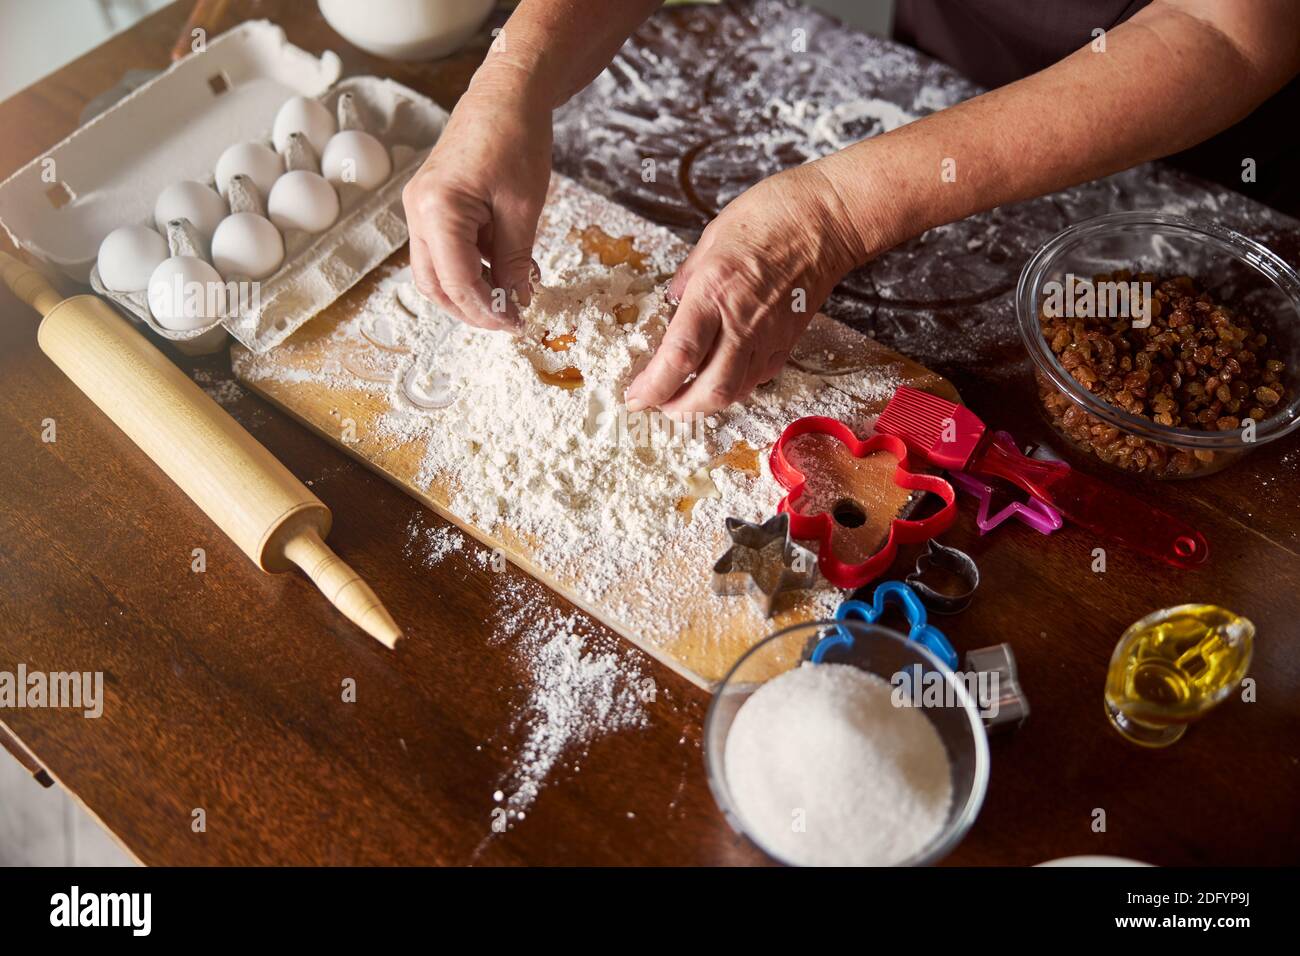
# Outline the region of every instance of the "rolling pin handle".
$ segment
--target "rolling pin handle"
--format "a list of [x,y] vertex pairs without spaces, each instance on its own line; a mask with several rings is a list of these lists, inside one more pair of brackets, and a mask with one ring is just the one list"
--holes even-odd
[[315,528],[305,527],[285,543],[283,555],[307,574],[322,592],[349,620],[390,649],[394,648],[402,633],[373,591],[357,573],[331,550]]
[[63,298],[42,274],[19,259],[0,250],[0,278],[22,302],[30,306],[43,316],[49,313]]

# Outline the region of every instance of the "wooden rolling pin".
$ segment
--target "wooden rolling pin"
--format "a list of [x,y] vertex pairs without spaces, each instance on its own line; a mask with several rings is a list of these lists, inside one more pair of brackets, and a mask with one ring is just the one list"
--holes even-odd
[[92,294],[63,299],[37,271],[0,251],[0,274],[16,295],[43,315],[37,338],[43,352],[191,498],[262,570],[279,573],[297,565],[344,615],[389,648],[394,648],[401,632],[368,585],[323,542],[333,520],[327,507],[239,424],[105,302]]

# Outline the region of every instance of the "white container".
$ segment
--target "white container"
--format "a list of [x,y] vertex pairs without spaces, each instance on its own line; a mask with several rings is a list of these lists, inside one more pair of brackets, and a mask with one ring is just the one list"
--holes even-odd
[[[52,273],[62,272],[113,301],[119,307],[189,353],[221,347],[225,337],[222,326],[254,352],[266,352],[333,301],[408,240],[400,192],[440,134],[448,114],[423,95],[385,78],[351,77],[340,81],[341,61],[332,51],[317,57],[287,42],[283,29],[266,21],[251,21],[211,40],[205,52],[189,55],[0,183],[0,223],[16,246]],[[316,97],[333,113],[343,92],[352,92],[367,129],[388,148],[394,168],[391,177],[377,189],[340,188],[340,217],[325,233],[286,233],[284,264],[261,284],[258,307],[222,320],[220,325],[186,332],[163,329],[150,316],[144,293],[109,293],[93,270],[100,243],[116,227],[133,224],[152,225],[156,195],[169,184],[188,179],[212,185],[216,161],[232,143],[268,142],[279,106],[293,95]]]
[[333,29],[355,46],[376,56],[397,60],[418,60],[444,57],[458,50],[480,29],[495,5],[494,0],[352,0],[319,0],[319,7],[324,18]]

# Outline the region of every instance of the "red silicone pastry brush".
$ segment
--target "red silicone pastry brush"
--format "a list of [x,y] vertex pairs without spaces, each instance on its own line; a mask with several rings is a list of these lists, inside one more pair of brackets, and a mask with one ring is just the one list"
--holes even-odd
[[951,470],[967,471],[1004,478],[1060,511],[1069,520],[1097,534],[1178,567],[1194,568],[1208,559],[1209,547],[1203,535],[1187,524],[1110,485],[1093,478],[1063,463],[1035,460],[988,440],[985,424],[967,408],[934,395],[900,385],[876,422],[876,431],[901,438],[912,451],[934,465]]

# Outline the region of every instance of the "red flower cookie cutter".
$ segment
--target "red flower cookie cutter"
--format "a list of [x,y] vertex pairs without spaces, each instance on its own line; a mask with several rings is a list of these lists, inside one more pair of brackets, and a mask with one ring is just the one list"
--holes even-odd
[[[858,588],[886,572],[894,560],[898,545],[927,541],[948,529],[956,519],[956,493],[950,484],[941,477],[910,471],[907,447],[902,440],[890,435],[878,434],[862,441],[841,421],[829,417],[811,416],[796,420],[786,428],[773,447],[769,460],[772,474],[788,493],[779,503],[778,512],[789,513],[791,537],[818,541],[818,565],[826,579],[840,588]],[[921,519],[892,519],[884,546],[861,563],[846,563],[836,556],[832,544],[835,521],[831,514],[823,511],[812,515],[800,514],[791,507],[804,493],[806,476],[791,464],[785,454],[785,446],[795,438],[810,433],[821,433],[835,438],[857,459],[881,450],[898,460],[892,480],[900,488],[933,492],[945,502],[944,507],[934,514]]]

